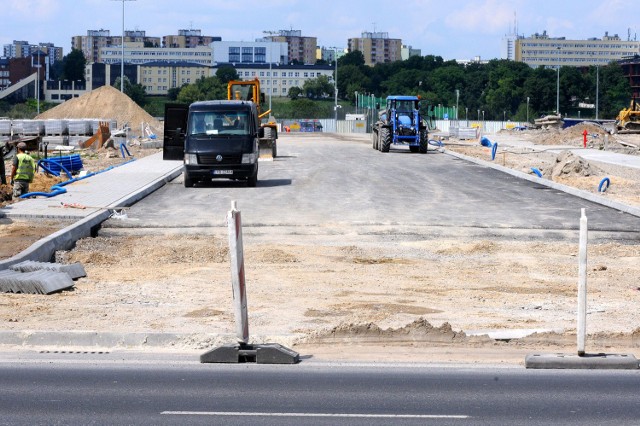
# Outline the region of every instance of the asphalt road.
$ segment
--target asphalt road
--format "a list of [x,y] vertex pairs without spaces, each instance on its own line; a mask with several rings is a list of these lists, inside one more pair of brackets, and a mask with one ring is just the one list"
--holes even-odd
[[221,180],[214,181],[209,185],[193,188],[184,188],[180,177],[133,206],[128,213],[133,220],[124,223],[111,220],[105,227],[192,227],[223,226],[232,200],[236,200],[246,226],[264,226],[327,227],[344,225],[355,226],[385,226],[430,227],[434,229],[482,230],[486,233],[496,233],[508,230],[528,231],[538,236],[579,229],[580,208],[586,208],[590,232],[607,234],[616,239],[639,239],[640,219],[562,192],[447,155],[434,150],[425,155],[409,153],[407,149],[383,153],[373,150],[369,142],[331,134],[283,136],[279,141],[279,156],[272,162],[260,162],[258,188],[247,188],[244,183]]
[[142,358],[136,362],[118,360],[118,355],[71,355],[58,356],[40,355],[29,361],[4,361],[0,363],[0,424],[22,425],[53,424],[199,424],[331,425],[338,424],[363,425],[407,425],[430,424],[463,425],[491,424],[516,425],[583,424],[618,425],[637,424],[640,414],[636,391],[640,388],[640,373],[636,371],[535,371],[518,368],[417,366],[337,364],[318,364],[308,361],[292,366],[238,365],[215,365]]

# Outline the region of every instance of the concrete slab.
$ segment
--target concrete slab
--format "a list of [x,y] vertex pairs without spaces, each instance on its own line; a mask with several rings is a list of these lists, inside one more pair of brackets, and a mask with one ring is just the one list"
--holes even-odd
[[531,369],[627,369],[631,370],[640,369],[640,365],[638,360],[633,354],[607,354],[603,353],[597,354],[585,354],[583,357],[576,354],[543,354],[536,353],[525,356],[525,367]]
[[484,330],[470,330],[464,332],[468,336],[480,336],[485,335],[494,340],[509,340],[523,338],[538,333],[553,333],[562,334],[565,329],[486,329]]

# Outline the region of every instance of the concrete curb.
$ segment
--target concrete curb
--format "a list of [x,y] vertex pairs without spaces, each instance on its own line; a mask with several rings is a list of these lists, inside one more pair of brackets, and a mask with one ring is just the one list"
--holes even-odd
[[33,244],[25,250],[10,258],[0,261],[0,270],[6,269],[15,264],[28,260],[46,262],[51,261],[57,250],[68,250],[72,248],[79,239],[91,236],[100,224],[109,218],[111,214],[109,210],[109,206],[118,207],[131,205],[147,196],[178,176],[182,173],[182,166],[174,170],[160,176],[149,184],[116,201],[103,209],[92,214],[40,240]]
[[579,356],[575,354],[530,354],[525,357],[525,367],[528,369],[618,369],[633,370],[640,369],[639,361],[632,354],[587,354],[583,356]]
[[607,199],[602,196],[561,184],[542,178],[536,176],[532,176],[525,173],[473,157],[468,156],[451,151],[445,149],[443,152],[448,155],[483,166],[488,167],[527,181],[538,184],[567,193],[586,200],[633,215],[640,218],[640,208],[631,206],[612,200]]

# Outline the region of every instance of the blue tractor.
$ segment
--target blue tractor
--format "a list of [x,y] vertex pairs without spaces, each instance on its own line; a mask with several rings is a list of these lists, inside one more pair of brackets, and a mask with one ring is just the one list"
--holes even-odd
[[391,145],[408,145],[411,152],[427,153],[428,141],[428,127],[425,121],[421,118],[419,106],[420,98],[416,96],[389,96],[386,100],[386,108],[378,113],[379,119],[373,126],[372,135],[373,148],[383,152],[389,152]]

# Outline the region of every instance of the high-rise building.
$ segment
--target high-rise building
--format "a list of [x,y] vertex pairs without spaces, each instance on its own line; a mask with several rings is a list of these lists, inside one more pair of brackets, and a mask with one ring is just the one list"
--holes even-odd
[[304,64],[315,64],[316,58],[317,38],[302,36],[300,30],[281,30],[276,34],[272,34],[266,37],[267,40],[275,42],[284,42],[288,43],[288,55],[289,61]]
[[502,58],[525,63],[535,68],[539,67],[554,68],[561,66],[569,66],[580,67],[592,65],[606,65],[611,62],[640,53],[640,41],[622,40],[617,34],[612,36],[607,33],[601,39],[595,38],[584,40],[571,40],[564,37],[549,37],[546,31],[541,34],[535,34],[529,37],[520,36],[503,38]]
[[363,53],[366,65],[372,66],[379,63],[386,63],[402,60],[402,39],[390,39],[387,32],[363,32],[360,38],[350,38],[348,41],[348,52],[359,51]]
[[183,29],[178,31],[178,35],[167,35],[162,37],[162,47],[171,48],[193,48],[203,46],[208,46],[215,41],[221,41],[222,37],[212,36],[203,36],[200,29]]
[[640,101],[640,55],[634,55],[634,56],[623,59],[619,62],[623,69],[624,74],[628,80],[633,92],[632,95],[635,100]]

